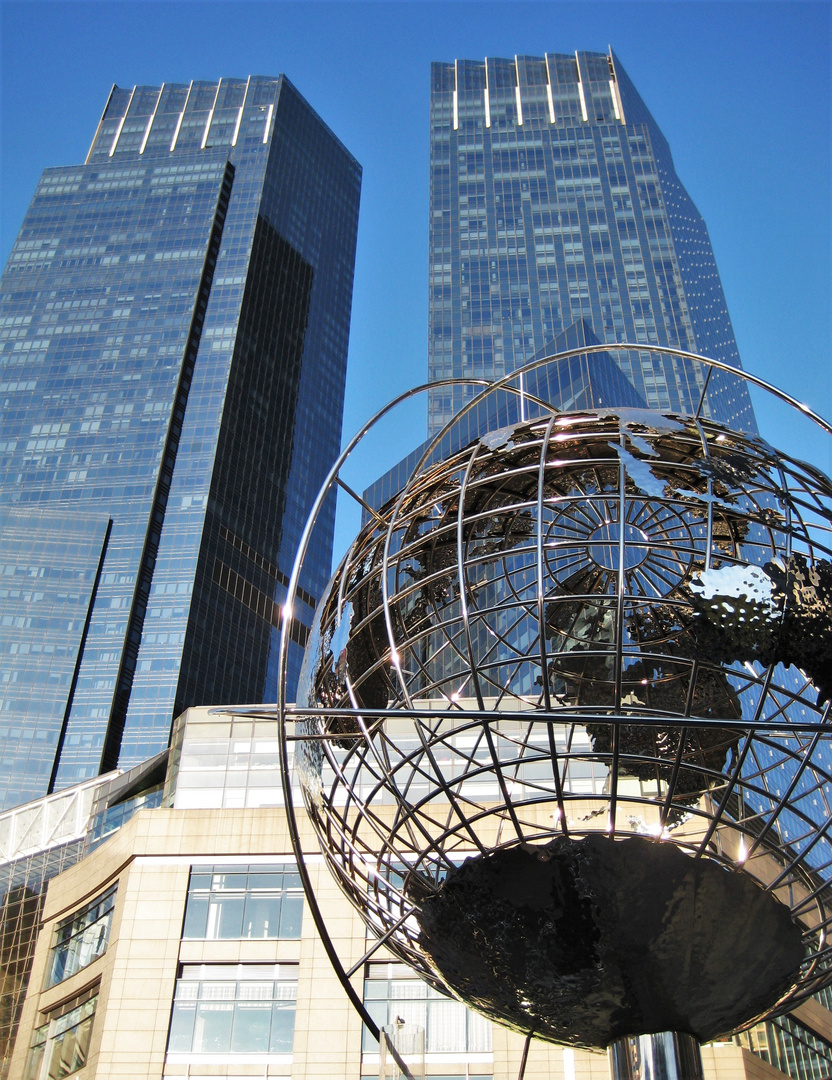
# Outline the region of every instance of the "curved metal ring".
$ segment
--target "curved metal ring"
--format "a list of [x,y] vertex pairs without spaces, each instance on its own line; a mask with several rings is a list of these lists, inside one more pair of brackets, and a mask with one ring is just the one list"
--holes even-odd
[[[280,764],[288,826],[291,842],[310,912],[333,968],[351,1002],[372,1034],[378,1039],[379,1031],[349,979],[382,942],[377,942],[348,973],[338,956],[317,901],[306,864],[293,801],[288,743],[296,738],[286,729],[293,719],[285,694],[289,632],[300,573],[312,533],[325,499],[339,479],[339,473],[357,445],[380,420],[400,404],[428,391],[451,386],[480,386],[483,390],[468,401],[428,444],[412,472],[416,474],[453,426],[480,403],[487,394],[502,390],[531,401],[554,414],[559,411],[549,403],[525,393],[522,387],[522,376],[542,366],[565,361],[575,356],[604,352],[638,351],[665,354],[700,363],[709,368],[696,416],[701,410],[711,370],[722,371],[761,388],[799,411],[828,434],[832,435],[832,425],[804,404],[760,378],[726,363],[684,350],[641,343],[620,342],[579,347],[529,362],[498,379],[452,378],[422,384],[399,395],[377,412],[352,438],[330,469],[310,512],[298,545],[298,550],[288,584],[280,631],[277,700],[276,706],[280,737]],[[391,648],[395,652],[391,625],[388,618],[387,630]],[[401,501],[401,494],[391,520],[395,520]],[[519,380],[520,388],[512,385]]]

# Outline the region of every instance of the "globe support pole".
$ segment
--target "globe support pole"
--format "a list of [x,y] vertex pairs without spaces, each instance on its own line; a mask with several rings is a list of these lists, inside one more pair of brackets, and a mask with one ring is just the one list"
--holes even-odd
[[700,1046],[695,1037],[687,1033],[666,1031],[657,1033],[621,1037],[608,1046],[608,1056],[612,1080],[704,1080]]

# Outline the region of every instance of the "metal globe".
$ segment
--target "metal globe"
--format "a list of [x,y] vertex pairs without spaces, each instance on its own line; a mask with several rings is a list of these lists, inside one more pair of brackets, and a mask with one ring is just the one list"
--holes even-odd
[[397,496],[367,518],[315,612],[295,706],[286,709],[304,801],[329,867],[378,940],[432,984],[502,1023],[543,1039],[600,1049],[628,1035],[676,1031],[703,1041],[782,1011],[832,981],[827,932],[830,924],[832,732],[829,725],[832,684],[832,483],[821,473],[750,436],[703,418],[617,409],[546,415],[504,427],[414,472]]

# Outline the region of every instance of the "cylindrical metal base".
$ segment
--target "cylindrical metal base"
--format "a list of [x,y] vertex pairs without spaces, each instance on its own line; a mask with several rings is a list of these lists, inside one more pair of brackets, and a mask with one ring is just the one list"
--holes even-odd
[[699,1044],[695,1037],[686,1033],[674,1032],[660,1032],[652,1034],[621,1037],[609,1045],[608,1052],[612,1080],[703,1080],[703,1069]]

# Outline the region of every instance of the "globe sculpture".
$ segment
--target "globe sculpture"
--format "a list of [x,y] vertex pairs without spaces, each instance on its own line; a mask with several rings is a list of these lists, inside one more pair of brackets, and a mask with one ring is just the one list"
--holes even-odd
[[[610,1051],[616,1076],[658,1068],[683,1076],[701,1075],[697,1045],[789,1008],[832,981],[828,933],[832,916],[832,726],[832,483],[819,471],[702,415],[595,407],[561,414],[538,400],[534,408],[437,458],[428,451],[394,499],[370,512],[318,605],[294,707],[280,699],[287,781],[289,743],[308,814],[331,872],[379,942],[433,986],[530,1038]],[[291,586],[302,569],[303,545]]]

